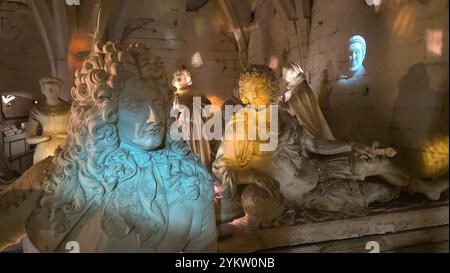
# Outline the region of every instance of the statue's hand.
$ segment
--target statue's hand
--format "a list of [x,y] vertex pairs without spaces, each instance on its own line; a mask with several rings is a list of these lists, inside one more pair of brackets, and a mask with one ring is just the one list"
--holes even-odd
[[55,135],[55,137],[60,138],[65,138],[69,135],[66,133],[63,133]]
[[49,141],[51,138],[50,136],[46,136],[42,135],[43,136],[31,136],[26,138],[27,143],[33,145]]
[[373,148],[367,145],[360,143],[352,143],[351,146],[352,151],[367,157],[372,158],[374,157]]
[[42,142],[46,142],[51,140],[53,138],[50,136],[42,136]]

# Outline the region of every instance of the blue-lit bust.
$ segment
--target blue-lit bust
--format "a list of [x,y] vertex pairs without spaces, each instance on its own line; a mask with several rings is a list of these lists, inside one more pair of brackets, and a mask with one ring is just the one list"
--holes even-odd
[[356,36],[351,37],[349,41],[348,42],[348,55],[349,69],[351,73],[353,75],[360,71],[364,71],[364,68],[363,63],[365,58],[366,52],[366,43],[364,38],[358,35],[354,35]]
[[[93,53],[85,60],[75,76],[75,86],[72,90],[73,101],[67,139],[53,160],[45,160],[28,171],[28,175],[19,178],[7,194],[8,199],[14,200],[19,189],[27,194],[22,196],[24,207],[14,208],[15,202],[0,202],[0,219],[12,219],[0,222],[0,249],[24,233],[29,237],[31,250],[42,252],[67,252],[66,246],[75,242],[81,252],[209,252],[216,250],[216,224],[214,210],[212,177],[196,156],[190,153],[187,144],[171,140],[168,132],[170,103],[164,68],[159,58],[151,54],[149,49],[141,45],[134,45],[125,50],[116,44],[109,42],[105,44],[98,43]],[[27,223],[21,231],[21,222]],[[27,191],[31,183],[33,190]]]

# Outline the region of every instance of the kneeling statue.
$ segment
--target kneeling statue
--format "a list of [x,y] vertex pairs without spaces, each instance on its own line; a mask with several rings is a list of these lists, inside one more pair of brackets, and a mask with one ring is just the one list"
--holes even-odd
[[[231,233],[234,228],[252,230],[279,225],[287,205],[307,210],[339,213],[348,216],[355,216],[374,202],[387,202],[397,197],[402,190],[423,194],[431,200],[439,199],[441,192],[448,188],[448,180],[431,182],[416,178],[393,165],[389,158],[395,155],[395,149],[381,149],[357,143],[341,143],[335,140],[325,140],[311,137],[293,116],[284,111],[277,106],[279,96],[277,79],[272,69],[262,65],[251,65],[242,71],[239,82],[240,99],[247,106],[236,113],[228,124],[213,167],[213,173],[216,179],[216,193],[217,217],[223,223],[232,223],[221,227],[231,227]],[[257,128],[256,132],[267,130],[267,124],[273,120],[269,117],[275,109],[278,113],[278,130],[274,133],[268,133],[270,137],[278,136],[278,144],[274,150],[261,149],[261,144],[267,144],[267,140],[250,137],[249,130],[244,125],[244,130],[231,130],[241,124],[261,124],[255,120],[266,119],[266,128]],[[366,177],[381,176],[384,181],[369,182]],[[234,135],[226,136],[231,131]]]
[[35,165],[0,195],[0,249],[17,242],[25,235],[28,242],[29,251],[48,252],[69,252],[65,249],[76,244],[81,252],[216,252],[216,223],[214,209],[212,177],[184,143],[173,141],[168,133],[169,91],[164,79],[162,61],[150,53],[149,49],[140,45],[134,45],[126,50],[113,43],[98,43],[91,54],[76,73],[75,86],[72,90],[73,102],[68,131],[68,137],[55,157],[47,159]]

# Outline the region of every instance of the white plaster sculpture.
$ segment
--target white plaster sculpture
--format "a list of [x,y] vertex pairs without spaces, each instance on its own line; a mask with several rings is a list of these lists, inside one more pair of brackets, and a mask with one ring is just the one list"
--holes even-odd
[[39,82],[41,86],[41,90],[46,99],[44,103],[39,103],[33,107],[31,111],[27,128],[27,136],[26,140],[28,144],[37,144],[35,150],[33,158],[33,164],[35,164],[50,156],[53,156],[56,150],[64,141],[67,136],[67,126],[69,121],[70,111],[70,104],[60,99],[62,81],[60,79],[49,76],[41,79]]
[[364,61],[366,56],[367,49],[367,45],[365,40],[361,35],[356,35],[351,37],[348,41],[347,46],[347,60],[348,64],[347,71],[341,76],[341,80],[337,83],[347,90],[347,92],[367,91],[368,87],[368,76],[365,69],[364,65]]
[[353,74],[360,73],[364,73],[365,69],[363,63],[365,59],[367,47],[366,43],[364,38],[358,35],[354,35],[356,36],[351,37],[349,41],[348,42],[349,69]]
[[296,116],[301,125],[305,128],[306,132],[312,137],[328,140],[333,140],[334,137],[328,124],[321,110],[317,100],[304,75],[303,71],[299,65],[294,63],[290,63],[282,68],[283,78],[287,84],[287,89],[282,98],[280,105],[288,111],[292,115]]
[[141,45],[133,45],[126,50],[111,42],[97,43],[92,53],[76,73],[75,86],[72,90],[73,103],[68,131],[68,139],[54,158],[50,158],[35,165],[13,184],[0,198],[0,249],[17,241],[26,234],[32,249],[42,252],[67,252],[66,246],[76,244],[81,252],[199,252],[216,250],[216,228],[214,210],[212,177],[183,142],[172,141],[168,133],[169,92],[162,63],[159,58],[151,54],[148,48]]
[[[278,123],[278,147],[273,151],[265,151],[261,149],[262,140],[250,139],[247,131],[241,131],[241,136],[234,138],[225,136],[218,150],[217,157],[213,165],[213,173],[217,180],[218,216],[222,222],[231,222],[223,226],[224,228],[252,230],[279,225],[285,210],[285,204],[318,212],[329,212],[349,216],[353,216],[375,201],[386,202],[396,198],[402,190],[423,194],[431,200],[438,199],[442,191],[448,188],[448,179],[431,182],[416,178],[394,166],[388,158],[395,155],[395,149],[380,149],[357,143],[343,143],[333,140],[315,139],[309,136],[295,118],[279,108]],[[248,106],[236,114],[226,127],[230,128],[242,120],[248,124],[263,111],[273,111],[271,107],[277,107],[278,85],[275,74],[269,67],[258,65],[251,65],[242,72],[239,83],[241,100]],[[380,176],[385,180],[378,183],[364,180],[370,176]]]

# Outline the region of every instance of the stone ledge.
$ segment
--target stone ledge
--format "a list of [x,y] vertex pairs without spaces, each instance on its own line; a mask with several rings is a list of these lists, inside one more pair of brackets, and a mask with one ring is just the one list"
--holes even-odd
[[449,225],[443,226],[423,228],[410,231],[406,231],[394,233],[389,233],[381,235],[373,235],[350,239],[339,240],[335,241],[286,247],[260,251],[269,253],[368,253],[372,250],[367,249],[367,243],[372,241],[378,243],[380,252],[384,253],[409,252],[438,252],[449,253]]
[[248,232],[221,237],[219,240],[219,252],[225,253],[232,252],[252,252],[277,248],[297,246],[307,244],[315,244],[333,241],[342,240],[367,236],[401,232],[441,226],[445,226],[449,224],[449,210],[448,203],[437,207],[425,208],[417,208],[412,210],[400,211],[395,211],[362,217],[349,219],[297,225],[271,229]]

